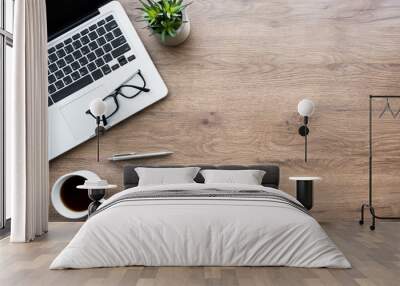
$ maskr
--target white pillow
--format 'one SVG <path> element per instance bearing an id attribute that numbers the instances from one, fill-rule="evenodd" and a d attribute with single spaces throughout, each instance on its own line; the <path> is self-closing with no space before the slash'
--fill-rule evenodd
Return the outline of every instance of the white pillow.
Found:
<path id="1" fill-rule="evenodd" d="M 211 183 L 233 183 L 238 184 L 257 185 L 261 185 L 264 176 L 266 172 L 261 170 L 227 170 L 209 169 L 205 169 L 200 172 L 204 178 L 206 184 Z"/>
<path id="2" fill-rule="evenodd" d="M 138 185 L 141 186 L 155 185 L 176 184 L 195 183 L 194 180 L 200 169 L 199 167 L 192 167 L 170 168 L 156 168 L 137 167 L 135 170 L 139 177 L 139 181 Z"/>

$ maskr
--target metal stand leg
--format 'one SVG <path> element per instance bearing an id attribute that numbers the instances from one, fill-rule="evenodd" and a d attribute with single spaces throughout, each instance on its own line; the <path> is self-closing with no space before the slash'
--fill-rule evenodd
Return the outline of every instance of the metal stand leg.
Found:
<path id="1" fill-rule="evenodd" d="M 369 206 L 370 211 L 372 218 L 372 225 L 370 225 L 370 230 L 375 230 L 375 223 L 376 217 L 374 208 L 371 206 Z"/>
<path id="2" fill-rule="evenodd" d="M 371 215 L 372 220 L 372 224 L 370 226 L 370 230 L 375 230 L 376 218 L 380 218 L 379 217 L 375 215 L 375 211 L 373 207 L 368 204 L 363 204 L 361 207 L 361 218 L 359 222 L 360 225 L 363 225 L 364 223 L 364 210 L 365 208 L 369 208 Z"/>
<path id="3" fill-rule="evenodd" d="M 361 209 L 361 218 L 359 222 L 360 225 L 363 225 L 364 223 L 364 209 L 367 205 L 366 204 L 362 204 Z"/>

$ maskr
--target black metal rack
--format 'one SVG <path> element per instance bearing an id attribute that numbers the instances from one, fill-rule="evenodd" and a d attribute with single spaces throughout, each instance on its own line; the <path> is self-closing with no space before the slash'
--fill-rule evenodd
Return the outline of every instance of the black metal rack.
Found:
<path id="1" fill-rule="evenodd" d="M 374 99 L 386 99 L 386 104 L 384 109 L 381 113 L 379 117 L 380 119 L 386 112 L 390 112 L 390 113 L 394 119 L 400 114 L 400 110 L 394 112 L 390 105 L 389 99 L 394 98 L 400 98 L 400 96 L 396 96 L 390 95 L 386 96 L 370 95 L 369 98 L 369 197 L 368 204 L 362 204 L 361 209 L 361 218 L 359 222 L 360 226 L 364 224 L 364 212 L 365 208 L 369 208 L 372 218 L 372 223 L 370 226 L 370 230 L 375 230 L 376 219 L 398 220 L 400 217 L 390 217 L 380 216 L 376 215 L 375 210 L 373 206 L 373 199 L 372 195 L 373 189 L 372 180 L 373 176 L 372 167 L 373 159 L 372 136 L 373 129 L 372 128 L 372 103 Z"/>

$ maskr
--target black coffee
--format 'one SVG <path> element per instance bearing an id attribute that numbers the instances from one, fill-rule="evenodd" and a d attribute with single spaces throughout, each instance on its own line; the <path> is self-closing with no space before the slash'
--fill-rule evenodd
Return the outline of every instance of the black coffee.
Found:
<path id="1" fill-rule="evenodd" d="M 66 207 L 72 211 L 79 212 L 87 210 L 89 205 L 91 201 L 88 197 L 87 190 L 81 189 L 77 189 L 76 186 L 85 184 L 85 178 L 78 176 L 72 176 L 65 181 L 62 186 L 60 192 L 60 196 L 63 203 Z"/>

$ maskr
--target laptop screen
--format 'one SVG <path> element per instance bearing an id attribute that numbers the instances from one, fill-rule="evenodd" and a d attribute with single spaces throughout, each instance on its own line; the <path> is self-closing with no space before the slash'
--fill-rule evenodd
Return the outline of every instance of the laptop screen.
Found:
<path id="1" fill-rule="evenodd" d="M 72 26 L 78 21 L 83 19 L 95 11 L 106 3 L 111 1 L 109 0 L 46 0 L 47 20 L 48 37 L 49 41 L 58 35 L 62 31 L 67 28 Z"/>

